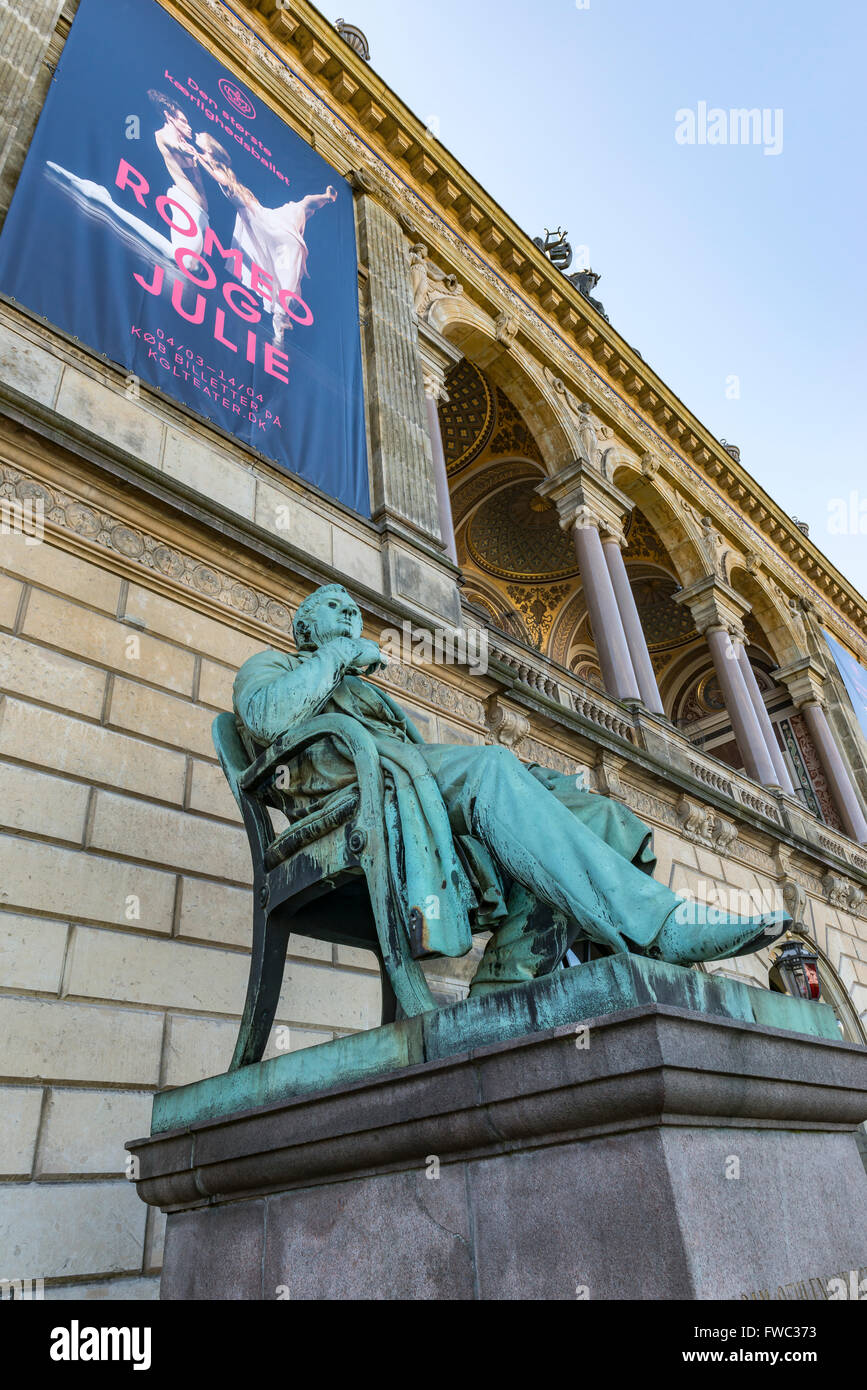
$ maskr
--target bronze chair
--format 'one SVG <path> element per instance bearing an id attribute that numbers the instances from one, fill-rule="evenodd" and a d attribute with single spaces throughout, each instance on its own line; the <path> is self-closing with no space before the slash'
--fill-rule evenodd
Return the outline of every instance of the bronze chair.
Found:
<path id="1" fill-rule="evenodd" d="M 374 739 L 357 720 L 338 714 L 316 716 L 277 742 L 250 764 L 231 713 L 221 713 L 214 721 L 211 734 L 224 772 L 243 817 L 253 861 L 253 941 L 246 1001 L 230 1072 L 261 1059 L 275 1015 L 291 933 L 372 950 L 380 961 L 383 997 L 382 1022 L 393 1021 L 398 1005 L 405 1016 L 413 1016 L 436 1007 L 418 959 L 431 954 L 422 947 L 413 921 L 407 923 L 392 886 L 386 837 L 383 775 Z M 358 780 L 354 786 L 330 794 L 278 833 L 269 817 L 269 806 L 286 809 L 286 793 L 279 790 L 280 770 L 309 746 L 328 736 L 355 764 Z"/>

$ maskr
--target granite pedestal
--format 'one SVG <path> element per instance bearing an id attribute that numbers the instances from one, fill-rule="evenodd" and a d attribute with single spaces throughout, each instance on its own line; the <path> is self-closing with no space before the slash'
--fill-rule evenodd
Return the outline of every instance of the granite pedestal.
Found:
<path id="1" fill-rule="evenodd" d="M 486 1000 L 472 1001 L 346 1040 L 330 1057 L 347 1078 L 323 1089 L 331 1043 L 156 1097 L 153 1135 L 128 1146 L 139 1157 L 139 1194 L 168 1213 L 161 1297 L 168 1299 L 707 1299 L 828 1297 L 832 1279 L 867 1275 L 867 1181 L 852 1131 L 867 1115 L 867 1049 L 840 1041 L 830 1009 L 633 957 L 614 957 Z"/>

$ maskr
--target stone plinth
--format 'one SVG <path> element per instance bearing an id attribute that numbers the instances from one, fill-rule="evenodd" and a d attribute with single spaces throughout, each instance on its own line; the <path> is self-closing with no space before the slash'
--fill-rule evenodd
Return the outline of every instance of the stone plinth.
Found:
<path id="1" fill-rule="evenodd" d="M 168 1211 L 162 1297 L 168 1299 L 630 1299 L 731 1299 L 790 1286 L 789 1296 L 822 1297 L 830 1279 L 867 1265 L 867 1181 L 852 1132 L 867 1113 L 867 1048 L 824 1037 L 656 1001 L 600 1012 L 582 1025 L 562 1023 L 512 1038 L 320 1089 L 273 1097 L 254 1107 L 197 1119 L 130 1145 L 140 1160 L 139 1194 Z M 593 967 L 579 967 L 557 979 L 515 989 L 512 1014 L 536 1008 L 543 1019 L 558 988 L 561 1001 Z M 703 976 L 632 959 L 626 959 L 634 980 L 679 976 L 714 984 Z M 449 1014 L 478 1027 L 490 1001 L 480 999 L 428 1016 L 429 1025 Z M 197 1091 L 214 1111 L 216 1080 L 183 1089 L 191 1116 Z M 822 1023 L 828 1010 L 780 999 L 780 1003 Z M 738 991 L 772 1000 L 766 992 L 735 985 Z"/>

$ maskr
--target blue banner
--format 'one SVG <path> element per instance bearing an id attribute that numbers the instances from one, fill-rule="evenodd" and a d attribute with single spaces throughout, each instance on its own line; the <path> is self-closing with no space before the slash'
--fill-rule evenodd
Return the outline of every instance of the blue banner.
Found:
<path id="1" fill-rule="evenodd" d="M 824 635 L 850 698 L 864 734 L 867 736 L 867 669 L 823 628 Z"/>
<path id="2" fill-rule="evenodd" d="M 128 371 L 365 516 L 369 513 L 358 302 L 357 260 L 352 192 L 346 181 L 152 0 L 82 0 L 49 92 L 0 240 L 0 291 Z"/>

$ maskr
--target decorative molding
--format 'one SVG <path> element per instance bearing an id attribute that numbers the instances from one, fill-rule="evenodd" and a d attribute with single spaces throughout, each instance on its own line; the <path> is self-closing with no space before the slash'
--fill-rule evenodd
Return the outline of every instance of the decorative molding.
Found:
<path id="1" fill-rule="evenodd" d="M 46 523 L 72 534 L 149 572 L 201 596 L 239 616 L 255 621 L 286 636 L 291 635 L 291 614 L 288 607 L 266 592 L 243 583 L 230 573 L 174 546 L 142 528 L 129 525 L 101 507 L 89 505 L 60 489 L 49 486 L 8 466 L 0 465 L 0 496 L 42 501 Z"/>
<path id="2" fill-rule="evenodd" d="M 710 848 L 723 855 L 728 854 L 738 837 L 738 827 L 736 823 L 721 815 L 715 809 L 703 805 L 683 794 L 677 804 L 676 811 L 684 835 L 694 842 Z"/>
<path id="3" fill-rule="evenodd" d="M 374 683 L 380 682 L 465 720 L 477 728 L 485 729 L 485 707 L 482 701 L 466 692 L 435 677 L 425 668 L 410 666 L 392 661 L 375 678 Z"/>
<path id="4" fill-rule="evenodd" d="M 862 888 L 840 875 L 829 871 L 823 875 L 822 882 L 825 895 L 830 904 L 834 907 L 854 915 L 859 915 L 863 912 L 867 898 Z"/>
<path id="5" fill-rule="evenodd" d="M 514 750 L 517 744 L 526 738 L 530 730 L 530 723 L 526 715 L 503 703 L 498 697 L 494 696 L 487 703 L 485 719 L 487 727 L 494 741 L 501 745 Z"/>

